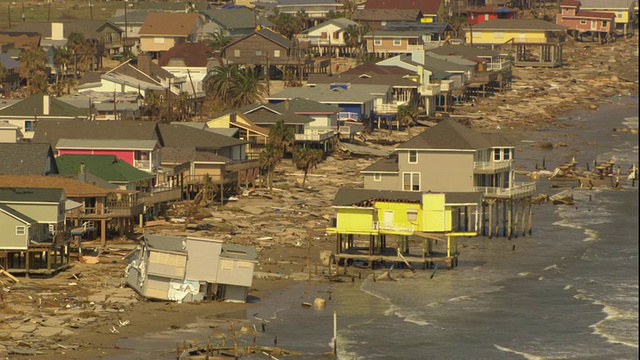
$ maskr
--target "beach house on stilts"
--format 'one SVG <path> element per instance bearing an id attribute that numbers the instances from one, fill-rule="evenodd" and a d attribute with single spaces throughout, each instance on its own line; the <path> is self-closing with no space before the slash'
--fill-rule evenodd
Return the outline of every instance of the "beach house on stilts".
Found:
<path id="1" fill-rule="evenodd" d="M 458 255 L 456 237 L 481 235 L 517 237 L 519 232 L 524 235 L 532 229 L 531 198 L 535 191 L 535 184 L 531 182 L 515 182 L 514 165 L 514 146 L 499 134 L 478 132 L 452 119 L 446 119 L 397 147 L 395 152 L 361 171 L 364 179 L 364 189 L 339 189 L 333 204 L 338 214 L 326 233 L 337 234 L 336 258 L 356 259 L 347 250 L 356 248 L 355 236 L 370 235 L 370 240 L 366 254 L 369 260 L 392 260 L 379 257 L 387 247 L 386 236 L 395 235 L 401 237 L 396 248 L 397 257 L 408 254 L 411 239 L 429 239 L 422 246 L 422 256 L 410 261 L 423 262 L 427 267 L 433 261 L 445 261 L 449 267 L 455 267 Z M 445 254 L 435 254 L 432 245 L 435 240 L 447 240 L 447 246 Z"/>

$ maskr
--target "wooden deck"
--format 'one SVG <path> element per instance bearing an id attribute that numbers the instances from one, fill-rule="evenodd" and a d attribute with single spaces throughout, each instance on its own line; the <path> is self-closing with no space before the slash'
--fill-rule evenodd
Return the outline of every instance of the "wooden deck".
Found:
<path id="1" fill-rule="evenodd" d="M 414 264 L 418 264 L 423 269 L 429 269 L 436 263 L 445 263 L 448 269 L 452 269 L 457 267 L 459 253 L 452 253 L 451 256 L 447 256 L 446 253 L 433 252 L 429 254 L 424 254 L 424 256 L 420 254 L 403 253 L 402 256 L 398 256 L 397 250 L 390 248 L 384 248 L 380 253 L 369 255 L 369 249 L 365 247 L 353 247 L 334 255 L 338 264 L 350 266 L 356 260 L 366 261 L 369 268 L 374 268 L 376 264 L 381 264 L 389 262 L 394 263 L 400 263 L 404 264 L 405 260 L 414 266 Z"/>

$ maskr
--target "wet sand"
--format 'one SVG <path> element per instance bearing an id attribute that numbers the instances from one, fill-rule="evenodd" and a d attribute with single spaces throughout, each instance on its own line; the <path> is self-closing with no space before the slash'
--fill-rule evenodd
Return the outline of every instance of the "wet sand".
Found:
<path id="1" fill-rule="evenodd" d="M 319 166 L 307 181 L 313 192 L 296 188 L 298 171 L 284 162 L 277 174 L 276 191 L 267 197 L 240 199 L 238 203 L 209 208 L 215 224 L 239 222 L 246 225 L 235 227 L 237 243 L 258 245 L 260 265 L 255 271 L 282 277 L 278 280 L 256 279 L 250 291 L 249 304 L 238 304 L 215 302 L 184 304 L 143 301 L 131 289 L 120 287 L 125 263 L 120 255 L 103 255 L 99 264 L 74 263 L 74 267 L 50 279 L 21 279 L 20 283 L 8 286 L 5 292 L 0 327 L 0 355 L 6 356 L 11 347 L 41 352 L 41 355 L 14 356 L 14 358 L 55 358 L 78 359 L 113 358 L 125 356 L 129 350 L 117 347 L 120 339 L 137 337 L 164 329 L 182 329 L 197 318 L 211 317 L 212 337 L 230 337 L 229 319 L 236 319 L 239 330 L 252 306 L 276 292 L 286 292 L 294 278 L 304 278 L 308 250 L 314 263 L 319 263 L 320 251 L 333 249 L 333 240 L 323 236 L 327 218 L 333 211 L 329 205 L 338 187 L 345 185 L 358 186 L 357 173 L 376 159 L 349 158 L 337 155 Z M 608 97 L 626 93 L 637 94 L 638 63 L 638 35 L 612 44 L 600 45 L 586 43 L 574 44 L 564 52 L 574 60 L 561 69 L 515 69 L 514 90 L 476 101 L 475 106 L 463 105 L 455 108 L 454 115 L 470 115 L 472 126 L 489 131 L 497 131 L 516 141 L 526 139 L 528 132 L 568 125 L 560 117 L 573 109 L 597 106 Z M 240 213 L 241 205 L 259 206 L 264 209 L 279 209 L 282 216 L 274 225 L 272 213 L 256 216 Z M 391 134 L 380 133 L 374 136 L 404 140 L 409 139 L 406 132 L 396 131 Z M 254 241 L 265 234 L 274 236 L 273 245 Z M 301 238 L 314 238 L 309 250 L 297 240 Z M 38 331 L 55 329 L 65 330 L 56 334 Z M 171 228 L 147 230 L 175 233 Z M 302 228 L 305 232 L 296 234 L 286 230 Z M 135 245 L 135 241 L 122 241 L 123 246 Z M 61 321 L 58 326 L 47 326 L 47 322 Z M 110 242 L 111 246 L 118 248 L 119 242 Z M 129 323 L 119 327 L 118 321 Z M 176 344 L 185 339 L 175 339 Z"/>

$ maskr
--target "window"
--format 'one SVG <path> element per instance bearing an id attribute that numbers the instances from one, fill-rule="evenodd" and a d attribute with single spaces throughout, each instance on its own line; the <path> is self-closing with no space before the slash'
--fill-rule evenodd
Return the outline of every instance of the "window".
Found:
<path id="1" fill-rule="evenodd" d="M 256 50 L 255 53 L 256 56 L 262 56 L 262 50 Z"/>
<path id="2" fill-rule="evenodd" d="M 484 20 L 486 21 L 490 20 L 489 15 L 490 14 L 484 14 Z"/>
<path id="3" fill-rule="evenodd" d="M 373 178 L 373 180 L 377 182 L 381 181 L 381 173 L 374 173 Z"/>
<path id="4" fill-rule="evenodd" d="M 406 191 L 420 191 L 420 173 L 403 173 L 403 190 Z"/>
<path id="5" fill-rule="evenodd" d="M 587 21 L 585 20 L 580 20 L 580 24 L 583 25 L 587 24 Z"/>
<path id="6" fill-rule="evenodd" d="M 239 49 L 235 49 L 234 52 L 234 56 L 236 57 L 240 57 L 241 53 Z"/>
<path id="7" fill-rule="evenodd" d="M 274 50 L 274 57 L 279 58 L 280 56 L 280 50 Z"/>
<path id="8" fill-rule="evenodd" d="M 233 261 L 229 260 L 221 260 L 221 266 L 222 270 L 226 270 L 228 271 L 233 270 Z"/>
<path id="9" fill-rule="evenodd" d="M 328 38 L 328 33 L 326 32 L 322 32 L 321 35 L 321 39 L 323 39 L 323 40 Z"/>
<path id="10" fill-rule="evenodd" d="M 154 43 L 159 44 L 163 44 L 165 42 L 163 37 L 154 37 Z"/>
<path id="11" fill-rule="evenodd" d="M 408 162 L 411 164 L 416 164 L 418 163 L 417 150 L 409 150 L 408 158 Z"/>
<path id="12" fill-rule="evenodd" d="M 400 46 L 402 42 L 400 38 L 394 38 L 393 41 L 393 45 L 396 46 Z"/>
<path id="13" fill-rule="evenodd" d="M 496 148 L 495 150 L 494 148 L 494 161 L 498 161 L 501 160 L 501 150 Z"/>
<path id="14" fill-rule="evenodd" d="M 26 230 L 25 226 L 16 226 L 16 235 L 25 235 L 26 231 Z"/>
<path id="15" fill-rule="evenodd" d="M 36 131 L 35 130 L 35 122 L 30 120 L 26 120 L 28 121 L 25 121 L 25 131 L 30 132 Z"/>
<path id="16" fill-rule="evenodd" d="M 339 35 L 340 33 L 336 31 L 337 32 L 333 32 L 333 39 L 339 39 Z"/>
<path id="17" fill-rule="evenodd" d="M 382 45 L 382 39 L 380 38 L 374 38 L 374 45 Z"/>
<path id="18" fill-rule="evenodd" d="M 618 13 L 616 14 L 617 18 L 622 18 L 623 16 L 623 14 L 622 13 Z"/>
<path id="19" fill-rule="evenodd" d="M 602 27 L 606 28 L 608 26 L 608 22 L 607 21 L 603 21 L 602 23 Z"/>
<path id="20" fill-rule="evenodd" d="M 418 211 L 414 209 L 411 209 L 407 210 L 407 220 L 411 222 L 414 222 L 418 220 Z"/>
<path id="21" fill-rule="evenodd" d="M 510 160 L 510 150 L 509 148 L 505 148 L 504 150 L 503 148 L 503 160 Z"/>

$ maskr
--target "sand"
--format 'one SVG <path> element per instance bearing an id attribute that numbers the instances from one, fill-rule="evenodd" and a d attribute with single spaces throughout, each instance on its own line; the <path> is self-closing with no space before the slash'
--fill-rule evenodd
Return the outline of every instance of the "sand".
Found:
<path id="1" fill-rule="evenodd" d="M 40 355 L 11 356 L 15 358 L 45 358 L 90 359 L 119 356 L 125 350 L 116 348 L 117 341 L 124 337 L 134 337 L 164 329 L 180 329 L 198 317 L 220 315 L 220 319 L 212 322 L 212 335 L 230 337 L 229 314 L 241 313 L 276 291 L 284 291 L 297 279 L 307 279 L 310 272 L 317 278 L 327 281 L 320 257 L 321 252 L 333 249 L 333 238 L 325 237 L 324 230 L 334 212 L 329 205 L 339 186 L 362 186 L 358 171 L 377 160 L 372 158 L 355 158 L 339 152 L 329 158 L 309 175 L 306 189 L 300 188 L 301 173 L 286 160 L 278 167 L 274 192 L 259 188 L 253 195 L 222 206 L 211 204 L 201 210 L 202 216 L 194 222 L 211 224 L 212 228 L 206 231 L 185 231 L 196 236 L 221 236 L 236 243 L 255 246 L 259 251 L 258 275 L 250 291 L 249 304 L 211 302 L 178 304 L 143 300 L 132 290 L 123 286 L 124 260 L 122 254 L 138 244 L 133 239 L 109 240 L 110 252 L 103 253 L 98 264 L 84 264 L 74 260 L 72 268 L 47 279 L 21 279 L 16 285 L 4 278 L 4 299 L 0 316 L 0 356 L 6 356 L 11 349 L 19 348 L 25 351 L 38 351 Z M 469 117 L 472 126 L 489 131 L 497 131 L 513 139 L 525 139 L 528 132 L 544 127 L 563 126 L 561 115 L 577 108 L 595 108 L 608 97 L 623 94 L 637 94 L 638 64 L 638 35 L 611 44 L 571 43 L 565 48 L 565 58 L 571 58 L 563 68 L 554 69 L 515 68 L 512 90 L 455 107 L 453 116 Z M 368 137 L 402 142 L 410 137 L 406 131 L 379 131 Z M 149 228 L 144 231 L 172 234 L 185 234 L 183 225 L 170 225 Z M 258 215 L 245 211 L 246 206 L 260 210 Z M 240 317 L 235 320 L 240 328 L 245 320 Z M 393 146 L 376 146 L 391 152 Z M 411 135 L 416 135 L 422 128 L 414 128 Z"/>

